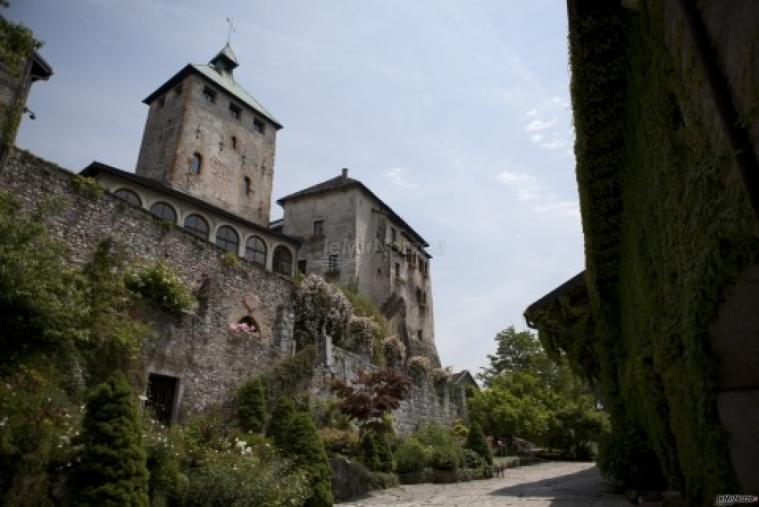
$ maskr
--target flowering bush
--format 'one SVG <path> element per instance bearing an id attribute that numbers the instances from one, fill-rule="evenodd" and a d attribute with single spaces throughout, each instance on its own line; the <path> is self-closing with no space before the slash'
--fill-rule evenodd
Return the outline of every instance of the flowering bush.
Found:
<path id="1" fill-rule="evenodd" d="M 433 381 L 437 384 L 442 384 L 448 382 L 451 378 L 452 374 L 450 366 L 445 368 L 435 368 L 431 370 L 431 377 Z"/>
<path id="2" fill-rule="evenodd" d="M 327 282 L 317 275 L 311 274 L 303 279 L 296 292 L 295 298 L 296 318 L 296 330 L 301 340 L 313 342 L 318 339 L 323 331 L 327 333 L 338 342 L 343 338 L 352 315 L 352 307 L 350 302 L 341 290 Z"/>
<path id="3" fill-rule="evenodd" d="M 243 321 L 239 323 L 232 323 L 228 324 L 228 331 L 234 334 L 257 334 L 259 331 L 257 327 L 249 325 Z"/>
<path id="4" fill-rule="evenodd" d="M 151 266 L 144 267 L 139 271 L 128 272 L 125 276 L 125 283 L 128 289 L 147 300 L 156 304 L 169 313 L 178 314 L 192 307 L 194 303 L 194 298 L 173 270 L 166 264 L 159 262 Z"/>
<path id="5" fill-rule="evenodd" d="M 390 365 L 394 365 L 401 364 L 406 357 L 406 347 L 398 337 L 397 335 L 384 337 L 383 344 L 383 349 L 385 357 Z"/>
<path id="6" fill-rule="evenodd" d="M 408 360 L 408 364 L 407 366 L 410 373 L 415 377 L 420 378 L 425 377 L 431 372 L 432 366 L 430 359 L 426 357 L 422 356 L 413 356 Z"/>
<path id="7" fill-rule="evenodd" d="M 375 342 L 380 340 L 384 330 L 381 325 L 377 323 L 375 319 L 371 317 L 353 315 L 350 319 L 348 327 L 348 336 L 343 341 L 344 346 L 352 351 L 363 354 L 368 354 L 372 349 Z"/>

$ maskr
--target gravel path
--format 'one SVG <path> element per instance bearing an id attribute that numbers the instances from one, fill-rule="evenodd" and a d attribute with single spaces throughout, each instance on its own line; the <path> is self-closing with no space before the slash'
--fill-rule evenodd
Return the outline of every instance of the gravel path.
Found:
<path id="1" fill-rule="evenodd" d="M 505 470 L 505 477 L 454 484 L 429 484 L 409 485 L 382 491 L 373 492 L 366 498 L 341 504 L 347 506 L 380 506 L 411 507 L 416 506 L 479 507 L 502 506 L 537 507 L 625 507 L 629 505 L 622 496 L 609 493 L 608 488 L 594 464 L 585 462 L 549 462 Z"/>

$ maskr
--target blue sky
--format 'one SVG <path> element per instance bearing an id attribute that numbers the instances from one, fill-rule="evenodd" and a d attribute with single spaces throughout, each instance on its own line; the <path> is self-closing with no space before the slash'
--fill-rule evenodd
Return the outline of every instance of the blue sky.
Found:
<path id="1" fill-rule="evenodd" d="M 494 334 L 510 325 L 526 328 L 522 314 L 527 305 L 583 269 L 583 246 L 574 168 L 567 51 L 566 9 L 564 0 L 505 1 L 501 0 L 273 0 L 212 2 L 183 0 L 13 0 L 5 16 L 28 25 L 45 44 L 41 52 L 56 71 L 49 82 L 35 84 L 28 103 L 38 119 L 23 123 L 17 144 L 76 172 L 95 160 L 133 171 L 147 111 L 141 100 L 187 63 L 206 63 L 226 42 L 228 15 L 237 27 L 231 43 L 241 65 L 235 78 L 286 126 L 278 135 L 274 187 L 275 198 L 339 174 L 343 166 L 375 191 L 432 244 L 432 275 L 437 344 L 443 364 L 477 371 L 495 349 Z M 282 214 L 274 204 L 273 217 Z"/>

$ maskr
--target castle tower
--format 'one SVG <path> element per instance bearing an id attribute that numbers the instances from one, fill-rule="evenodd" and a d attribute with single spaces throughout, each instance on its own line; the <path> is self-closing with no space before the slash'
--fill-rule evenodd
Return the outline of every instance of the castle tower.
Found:
<path id="1" fill-rule="evenodd" d="M 269 222 L 276 135 L 281 125 L 261 104 L 235 81 L 233 71 L 239 65 L 228 43 L 207 65 L 188 64 L 144 100 L 149 109 L 136 170 L 137 174 L 157 180 L 167 186 L 194 196 L 258 224 L 268 226 Z"/>

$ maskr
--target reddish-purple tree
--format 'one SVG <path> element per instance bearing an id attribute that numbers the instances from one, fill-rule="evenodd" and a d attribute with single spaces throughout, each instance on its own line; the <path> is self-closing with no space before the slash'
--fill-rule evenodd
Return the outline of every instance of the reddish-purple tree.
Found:
<path id="1" fill-rule="evenodd" d="M 411 386 L 411 380 L 405 375 L 391 369 L 385 369 L 367 373 L 360 370 L 353 384 L 348 384 L 340 379 L 333 382 L 332 389 L 341 400 L 339 404 L 340 411 L 358 424 L 361 434 L 368 424 L 381 422 L 384 415 L 398 408 Z"/>

